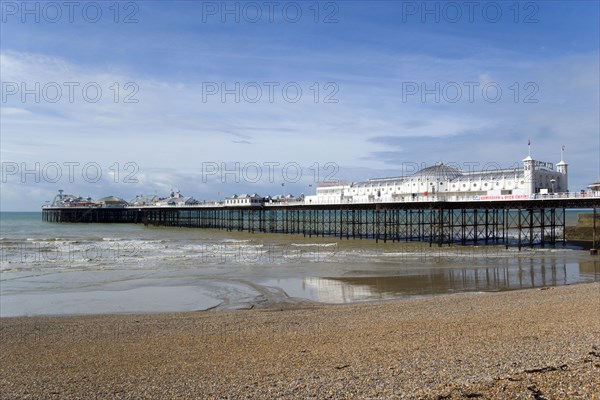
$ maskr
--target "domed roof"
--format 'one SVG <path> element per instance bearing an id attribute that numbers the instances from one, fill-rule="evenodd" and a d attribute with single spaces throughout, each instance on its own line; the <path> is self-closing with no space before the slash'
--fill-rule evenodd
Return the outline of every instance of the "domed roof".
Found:
<path id="1" fill-rule="evenodd" d="M 99 203 L 115 203 L 124 204 L 128 203 L 123 199 L 115 196 L 108 196 L 98 200 Z"/>
<path id="2" fill-rule="evenodd" d="M 600 189 L 600 176 L 597 181 L 589 185 L 588 184 L 588 188 L 593 189 L 591 190 L 596 190 Z"/>
<path id="3" fill-rule="evenodd" d="M 424 179 L 435 180 L 452 180 L 457 178 L 462 175 L 462 171 L 455 167 L 454 167 L 441 163 L 430 167 L 425 168 L 415 173 L 413 177 Z"/>

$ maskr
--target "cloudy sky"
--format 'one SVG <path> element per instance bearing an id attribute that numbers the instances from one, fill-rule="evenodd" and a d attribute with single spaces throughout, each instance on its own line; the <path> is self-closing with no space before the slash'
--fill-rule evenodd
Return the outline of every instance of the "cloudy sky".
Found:
<path id="1" fill-rule="evenodd" d="M 570 169 L 570 191 L 580 190 L 600 176 L 599 77 L 599 3 L 594 1 L 476 2 L 335 1 L 212 2 L 208 1 L 69 2 L 2 2 L 1 46 L 0 59 L 2 88 L 1 111 L 2 210 L 36 210 L 59 190 L 96 198 L 114 194 L 129 199 L 138 194 L 166 195 L 172 188 L 200 199 L 213 199 L 247 191 L 268 194 L 311 192 L 322 179 L 361 180 L 370 177 L 397 175 L 439 162 L 459 164 L 465 169 L 518 166 L 527 154 L 529 139 L 533 158 L 553 162 L 559 161 L 561 144 Z"/>

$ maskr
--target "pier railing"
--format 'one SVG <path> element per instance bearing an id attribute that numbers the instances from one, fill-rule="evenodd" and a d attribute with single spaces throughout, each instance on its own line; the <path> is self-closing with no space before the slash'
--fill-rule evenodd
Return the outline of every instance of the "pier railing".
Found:
<path id="1" fill-rule="evenodd" d="M 321 198 L 311 201 L 302 202 L 303 205 L 308 205 L 361 204 L 386 203 L 425 203 L 448 202 L 458 202 L 462 203 L 467 202 L 494 201 L 517 201 L 540 200 L 558 200 L 589 199 L 600 198 L 600 191 L 594 192 L 569 192 L 549 194 L 513 195 L 483 195 L 455 196 L 431 194 L 426 196 L 422 195 L 413 196 L 409 195 L 399 196 L 391 196 L 367 199 L 357 199 L 349 197 L 345 198 Z M 284 204 L 275 203 L 273 204 L 265 204 L 271 206 L 280 206 Z"/>
<path id="2" fill-rule="evenodd" d="M 401 203 L 405 204 L 436 203 L 440 202 L 449 203 L 505 202 L 517 201 L 519 202 L 547 200 L 557 201 L 579 199 L 600 199 L 600 191 L 593 192 L 569 192 L 549 194 L 514 195 L 482 195 L 460 196 L 438 195 L 439 194 L 411 196 L 410 195 L 398 196 L 377 197 L 366 199 L 358 199 L 350 197 L 338 198 L 296 199 L 285 201 L 266 202 L 258 205 L 248 205 L 247 208 L 266 207 L 286 207 L 320 205 L 357 205 Z M 210 201 L 197 204 L 184 204 L 162 205 L 156 204 L 130 205 L 123 207 L 133 209 L 156 208 L 228 208 L 232 206 L 216 201 Z M 42 209 L 77 207 L 66 205 L 60 206 L 44 205 Z M 76 208 L 97 208 L 101 206 L 86 206 Z"/>
<path id="3" fill-rule="evenodd" d="M 600 192 L 590 193 L 566 193 L 531 196 L 486 196 L 475 197 L 429 196 L 402 202 L 398 199 L 363 202 L 347 200 L 328 203 L 313 203 L 296 200 L 254 205 L 225 205 L 217 202 L 197 205 L 175 206 L 81 207 L 44 207 L 42 214 L 43 220 L 50 222 L 116 223 L 130 223 L 159 226 L 220 229 L 230 231 L 285 233 L 346 238 L 367 238 L 386 241 L 428 241 L 430 245 L 475 244 L 491 244 L 514 245 L 518 247 L 554 245 L 565 242 L 565 212 L 567 208 L 594 209 L 594 226 L 590 239 L 595 246 L 600 235 L 595 216 L 600 208 Z"/>

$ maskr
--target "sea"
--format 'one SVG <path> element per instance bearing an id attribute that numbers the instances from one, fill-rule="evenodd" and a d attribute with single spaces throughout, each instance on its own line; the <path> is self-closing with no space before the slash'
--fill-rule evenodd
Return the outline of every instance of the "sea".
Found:
<path id="1" fill-rule="evenodd" d="M 353 303 L 470 292 L 488 292 L 557 286 L 586 282 L 600 281 L 600 258 L 574 246 L 559 244 L 555 247 L 518 249 L 501 246 L 431 246 L 427 243 L 413 242 L 377 243 L 371 239 L 353 239 L 282 234 L 236 232 L 214 229 L 159 227 L 130 224 L 51 223 L 42 221 L 41 212 L 1 212 L 0 220 L 0 317 L 25 316 L 168 312 L 243 309 L 268 306 L 323 303 Z M 578 210 L 568 210 L 566 217 L 566 225 L 576 225 Z"/>

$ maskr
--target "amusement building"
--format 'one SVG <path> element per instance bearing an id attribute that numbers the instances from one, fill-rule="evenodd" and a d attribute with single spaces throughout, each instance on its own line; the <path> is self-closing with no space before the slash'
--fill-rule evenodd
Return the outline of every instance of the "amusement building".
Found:
<path id="1" fill-rule="evenodd" d="M 432 200 L 444 200 L 449 201 L 467 199 L 465 198 L 486 200 L 505 199 L 527 199 L 542 195 L 568 192 L 568 165 L 564 160 L 564 155 L 561 150 L 561 161 L 555 164 L 533 159 L 530 154 L 523 160 L 522 168 L 500 169 L 477 171 L 464 171 L 456 166 L 440 163 L 420 170 L 412 175 L 386 178 L 376 178 L 350 184 L 318 187 L 315 195 L 306 196 L 305 203 L 313 204 L 350 203 L 423 201 Z"/>

